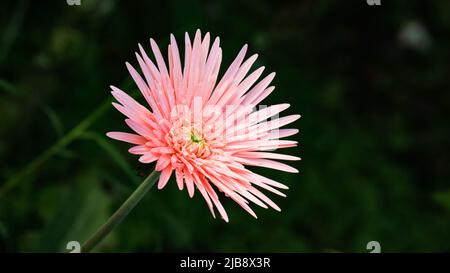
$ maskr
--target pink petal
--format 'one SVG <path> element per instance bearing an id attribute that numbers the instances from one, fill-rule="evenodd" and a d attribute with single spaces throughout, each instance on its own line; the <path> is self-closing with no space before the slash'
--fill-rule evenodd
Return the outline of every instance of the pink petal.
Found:
<path id="1" fill-rule="evenodd" d="M 171 167 L 166 167 L 168 168 L 163 169 L 160 175 L 159 181 L 158 184 L 158 189 L 161 189 L 165 187 L 169 180 L 173 170 L 172 169 Z"/>
<path id="2" fill-rule="evenodd" d="M 262 80 L 246 94 L 243 102 L 241 102 L 245 105 L 250 104 L 255 105 L 258 103 L 254 103 L 256 99 L 264 93 L 266 89 L 272 81 L 277 73 L 273 72 L 268 75 Z"/>
<path id="3" fill-rule="evenodd" d="M 182 190 L 183 188 L 183 174 L 181 169 L 176 169 L 175 174 L 176 176 L 176 180 L 179 190 Z"/>
<path id="4" fill-rule="evenodd" d="M 300 131 L 297 129 L 278 129 L 268 132 L 268 134 L 264 136 L 264 139 L 275 139 L 287 137 L 297 134 Z"/>
<path id="5" fill-rule="evenodd" d="M 129 149 L 128 152 L 132 154 L 141 155 L 149 152 L 149 148 L 147 146 L 143 145 L 137 145 L 139 146 L 135 146 Z"/>
<path id="6" fill-rule="evenodd" d="M 170 157 L 166 155 L 161 155 L 163 156 L 160 156 L 157 162 L 155 169 L 156 171 L 160 171 L 166 168 L 171 162 L 171 161 Z"/>
<path id="7" fill-rule="evenodd" d="M 133 130 L 140 135 L 145 137 L 147 139 L 152 137 L 153 135 L 152 130 L 146 126 L 135 121 L 130 119 L 126 119 L 125 121 L 128 126 Z"/>
<path id="8" fill-rule="evenodd" d="M 106 135 L 111 138 L 122 141 L 134 144 L 141 145 L 146 143 L 146 139 L 143 137 L 139 135 L 127 133 L 119 132 L 108 132 Z"/>
<path id="9" fill-rule="evenodd" d="M 184 172 L 185 176 L 185 180 L 186 186 L 188 190 L 189 196 L 192 198 L 194 195 L 194 185 L 193 178 L 189 172 L 185 169 Z"/>
<path id="10" fill-rule="evenodd" d="M 236 156 L 246 158 L 267 158 L 271 159 L 290 160 L 300 160 L 300 158 L 295 156 L 288 155 L 275 153 L 261 152 L 240 152 L 234 155 Z"/>
<path id="11" fill-rule="evenodd" d="M 298 173 L 298 170 L 286 164 L 279 162 L 271 160 L 257 158 L 247 159 L 235 157 L 236 161 L 240 162 L 247 165 L 262 167 L 275 169 L 278 170 L 293 173 Z"/>
<path id="12" fill-rule="evenodd" d="M 150 153 L 147 153 L 143 155 L 139 158 L 139 160 L 141 163 L 145 163 L 147 164 L 155 161 L 159 158 L 154 155 Z"/>

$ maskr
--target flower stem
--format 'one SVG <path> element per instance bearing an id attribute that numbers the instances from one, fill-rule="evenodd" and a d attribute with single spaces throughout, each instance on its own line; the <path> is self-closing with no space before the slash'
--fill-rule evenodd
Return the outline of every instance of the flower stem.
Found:
<path id="1" fill-rule="evenodd" d="M 107 236 L 131 211 L 143 197 L 153 186 L 157 180 L 159 176 L 159 172 L 153 171 L 139 186 L 131 195 L 121 206 L 100 228 L 82 245 L 81 252 L 85 253 L 89 252 Z"/>

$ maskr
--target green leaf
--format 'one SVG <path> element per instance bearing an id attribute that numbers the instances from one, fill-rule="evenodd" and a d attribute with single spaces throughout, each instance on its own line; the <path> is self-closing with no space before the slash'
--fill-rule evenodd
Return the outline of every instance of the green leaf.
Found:
<path id="1" fill-rule="evenodd" d="M 58 115 L 54 110 L 49 107 L 44 105 L 43 107 L 42 105 L 42 109 L 49 119 L 52 126 L 58 138 L 61 138 L 63 135 L 64 131 L 62 122 Z"/>

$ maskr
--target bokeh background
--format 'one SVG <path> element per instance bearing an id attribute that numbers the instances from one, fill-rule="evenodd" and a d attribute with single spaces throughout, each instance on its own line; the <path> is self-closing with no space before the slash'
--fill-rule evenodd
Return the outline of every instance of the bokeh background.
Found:
<path id="1" fill-rule="evenodd" d="M 197 28 L 221 38 L 224 67 L 230 63 L 243 44 L 249 43 L 249 53 L 259 53 L 258 65 L 277 72 L 275 91 L 264 104 L 289 102 L 292 106 L 285 112 L 303 114 L 294 126 L 300 129 L 300 134 L 290 138 L 300 141 L 300 146 L 285 151 L 304 158 L 293 165 L 301 170 L 299 175 L 261 169 L 257 171 L 288 185 L 287 198 L 269 195 L 282 207 L 282 213 L 253 206 L 260 219 L 254 219 L 233 202 L 223 198 L 231 223 L 213 219 L 198 191 L 191 200 L 186 191 L 179 192 L 174 182 L 161 191 L 153 189 L 96 251 L 103 252 L 229 251 L 238 252 L 366 252 L 367 241 L 378 240 L 384 252 L 411 252 L 450 251 L 449 116 L 450 92 L 450 1 L 381 1 L 381 6 L 369 6 L 365 0 L 339 1 L 276 1 L 262 0 L 240 1 L 147 1 L 81 0 L 81 6 L 70 6 L 64 1 L 1 1 L 0 13 L 0 252 L 65 251 L 66 242 L 73 240 L 83 241 L 102 224 L 127 197 L 152 167 L 140 165 L 136 157 L 127 153 L 129 145 L 108 139 L 104 133 L 110 130 L 126 130 L 121 114 L 113 109 L 108 85 L 115 84 L 133 93 L 136 89 L 126 69 L 125 60 L 137 65 L 134 55 L 138 41 L 149 48 L 148 38 L 154 37 L 164 51 L 172 32 L 180 42 L 186 30 L 192 36 Z"/>

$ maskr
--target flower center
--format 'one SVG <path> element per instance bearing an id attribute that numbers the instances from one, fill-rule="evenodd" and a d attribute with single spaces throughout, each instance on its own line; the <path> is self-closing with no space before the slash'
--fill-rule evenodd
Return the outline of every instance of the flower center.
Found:
<path id="1" fill-rule="evenodd" d="M 197 135 L 194 129 L 192 129 L 191 132 L 191 142 L 196 143 L 203 143 L 204 141 L 204 140 L 201 136 Z"/>
<path id="2" fill-rule="evenodd" d="M 172 146 L 177 152 L 184 156 L 203 158 L 208 157 L 211 153 L 211 148 L 207 141 L 203 131 L 203 128 L 201 124 L 193 124 L 185 120 L 181 120 L 174 123 L 170 131 L 170 135 Z"/>

